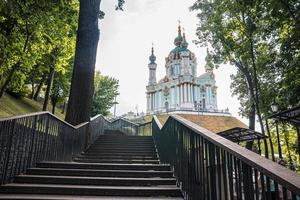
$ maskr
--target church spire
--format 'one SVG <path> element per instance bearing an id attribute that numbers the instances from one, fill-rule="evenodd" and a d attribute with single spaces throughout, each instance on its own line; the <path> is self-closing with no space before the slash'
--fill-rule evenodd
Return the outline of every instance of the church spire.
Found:
<path id="1" fill-rule="evenodd" d="M 181 34 L 181 27 L 180 23 L 181 23 L 179 19 L 178 23 L 179 21 L 178 30 L 178 35 L 175 39 L 174 42 L 175 46 L 179 47 L 181 45 L 183 38 Z"/>
<path id="2" fill-rule="evenodd" d="M 186 40 L 184 29 L 183 27 L 183 40 L 181 44 L 181 45 L 183 48 L 187 48 L 188 46 L 188 42 Z"/>
<path id="3" fill-rule="evenodd" d="M 153 44 L 152 42 L 151 54 L 149 58 L 151 64 L 155 64 L 156 58 L 156 56 L 154 54 L 154 49 Z"/>

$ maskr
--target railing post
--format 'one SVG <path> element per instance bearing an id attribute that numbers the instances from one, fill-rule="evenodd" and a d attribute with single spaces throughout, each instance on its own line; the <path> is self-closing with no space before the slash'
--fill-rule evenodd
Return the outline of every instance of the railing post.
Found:
<path id="1" fill-rule="evenodd" d="M 7 143 L 6 148 L 7 146 L 6 150 L 5 157 L 3 165 L 4 166 L 3 168 L 3 172 L 1 180 L 1 184 L 6 183 L 7 181 L 7 172 L 10 158 L 12 143 L 14 130 L 15 128 L 16 120 L 12 120 L 12 122 L 8 124 L 12 124 L 12 126 L 10 130 L 8 129 Z M 7 127 L 10 128 L 10 126 Z"/>
<path id="2" fill-rule="evenodd" d="M 86 126 L 85 142 L 84 150 L 85 149 L 87 149 L 90 143 L 91 133 L 91 120 L 89 120 L 88 124 Z"/>

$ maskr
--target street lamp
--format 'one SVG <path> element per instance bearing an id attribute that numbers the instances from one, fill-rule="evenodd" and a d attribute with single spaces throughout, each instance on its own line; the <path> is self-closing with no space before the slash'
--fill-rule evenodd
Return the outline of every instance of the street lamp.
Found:
<path id="1" fill-rule="evenodd" d="M 119 104 L 116 100 L 116 96 L 115 95 L 115 99 L 113 103 L 114 107 L 114 118 L 116 118 L 116 105 Z"/>
<path id="2" fill-rule="evenodd" d="M 271 105 L 271 109 L 273 113 L 277 113 L 279 109 L 279 105 L 277 104 L 275 100 L 274 101 Z"/>

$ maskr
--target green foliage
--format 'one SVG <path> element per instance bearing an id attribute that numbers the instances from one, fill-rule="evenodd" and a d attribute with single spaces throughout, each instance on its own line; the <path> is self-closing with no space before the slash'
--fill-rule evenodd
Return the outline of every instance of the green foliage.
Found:
<path id="1" fill-rule="evenodd" d="M 253 100 L 249 91 L 252 82 L 254 88 L 254 94 L 258 96 L 255 101 L 264 116 L 269 115 L 270 105 L 275 97 L 280 103 L 283 108 L 299 104 L 300 100 L 300 81 L 299 77 L 300 71 L 300 39 L 300 13 L 297 12 L 300 8 L 299 0 L 282 1 L 274 0 L 257 0 L 247 1 L 225 0 L 197 0 L 191 8 L 198 12 L 199 21 L 199 25 L 197 29 L 198 44 L 212 48 L 214 62 L 218 64 L 223 63 L 229 63 L 235 65 L 239 70 L 236 76 L 232 76 L 232 90 L 234 95 L 237 95 L 243 107 L 240 112 L 244 115 L 248 115 L 249 110 Z"/>
<path id="2" fill-rule="evenodd" d="M 43 74 L 47 73 L 51 65 L 55 66 L 55 71 L 64 71 L 66 64 L 74 54 L 78 12 L 79 4 L 76 0 L 64 1 L 60 1 L 46 0 L 42 1 L 32 0 L 27 1 L 15 0 L 0 0 L 0 71 L 0 77 L 2 77 L 0 83 L 0 88 L 8 78 L 10 73 L 14 72 L 8 87 L 10 91 L 15 92 L 21 88 L 26 88 L 25 85 L 33 74 L 35 76 L 30 80 L 38 80 Z M 16 63 L 20 63 L 18 67 L 14 68 Z M 48 58 L 53 57 L 52 60 Z"/>
<path id="3" fill-rule="evenodd" d="M 57 72 L 59 73 L 56 73 L 54 79 L 50 97 L 52 105 L 54 108 L 57 104 L 58 103 L 62 103 L 65 101 L 69 94 L 70 86 L 70 73 L 66 74 L 61 72 Z"/>
<path id="4" fill-rule="evenodd" d="M 92 108 L 92 114 L 93 116 L 99 114 L 101 114 L 105 116 L 109 114 L 109 110 L 113 105 L 115 97 L 118 95 L 119 81 L 114 78 L 108 76 L 104 76 L 99 73 L 101 72 L 96 72 L 94 82 L 94 88 L 95 86 L 94 92 Z"/>

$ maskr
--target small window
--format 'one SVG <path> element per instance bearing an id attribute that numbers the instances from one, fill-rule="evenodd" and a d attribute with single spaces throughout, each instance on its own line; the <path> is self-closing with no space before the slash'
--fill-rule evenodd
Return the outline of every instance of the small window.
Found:
<path id="1" fill-rule="evenodd" d="M 174 67 L 172 65 L 171 70 L 171 75 L 174 75 Z"/>

